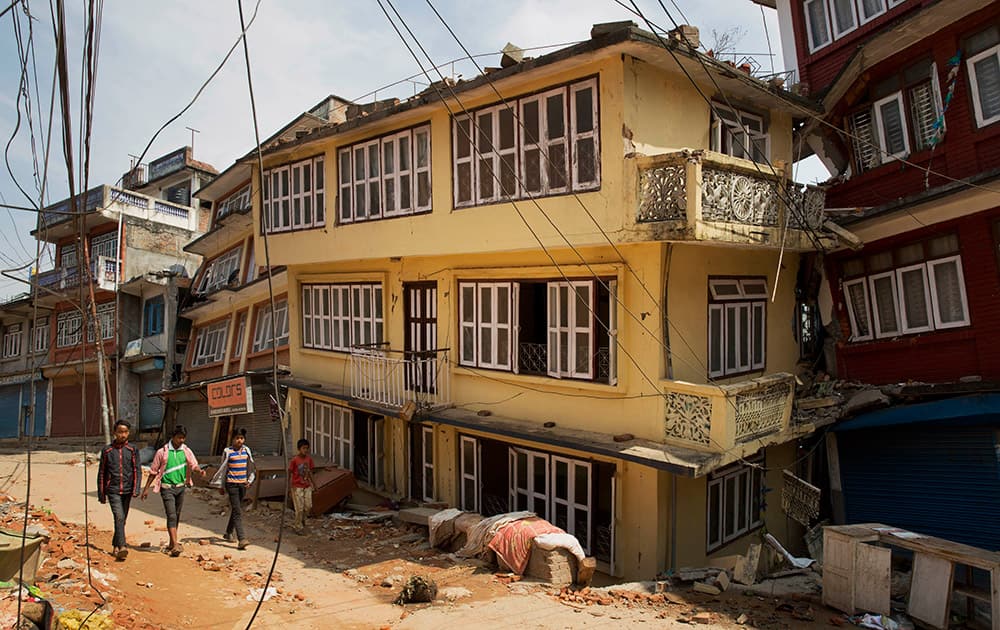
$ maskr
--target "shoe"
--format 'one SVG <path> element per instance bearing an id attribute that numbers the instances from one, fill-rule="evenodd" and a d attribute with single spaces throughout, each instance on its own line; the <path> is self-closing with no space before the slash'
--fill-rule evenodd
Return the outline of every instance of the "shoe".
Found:
<path id="1" fill-rule="evenodd" d="M 227 542 L 235 542 L 236 538 L 234 534 L 230 532 L 228 532 L 223 536 L 223 540 Z"/>
<path id="2" fill-rule="evenodd" d="M 120 562 L 125 560 L 128 555 L 129 551 L 126 547 L 121 547 L 116 550 L 114 554 L 116 561 Z"/>
<path id="3" fill-rule="evenodd" d="M 117 558 L 118 554 L 119 554 L 120 548 L 118 547 L 113 547 L 111 554 L 113 557 Z"/>
<path id="4" fill-rule="evenodd" d="M 237 549 L 240 550 L 245 550 L 249 544 L 250 543 L 246 540 L 240 540 L 238 544 Z"/>
<path id="5" fill-rule="evenodd" d="M 171 557 L 177 557 L 181 555 L 183 549 L 181 544 L 179 543 L 173 547 L 168 550 Z"/>

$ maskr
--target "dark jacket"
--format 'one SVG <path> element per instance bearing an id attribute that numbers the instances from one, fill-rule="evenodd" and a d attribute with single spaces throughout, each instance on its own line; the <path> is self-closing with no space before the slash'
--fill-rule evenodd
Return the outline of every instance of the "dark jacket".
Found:
<path id="1" fill-rule="evenodd" d="M 104 502 L 108 494 L 113 494 L 139 496 L 142 477 L 138 450 L 128 442 L 119 447 L 114 444 L 107 445 L 101 452 L 98 474 L 98 496 L 100 501 Z"/>

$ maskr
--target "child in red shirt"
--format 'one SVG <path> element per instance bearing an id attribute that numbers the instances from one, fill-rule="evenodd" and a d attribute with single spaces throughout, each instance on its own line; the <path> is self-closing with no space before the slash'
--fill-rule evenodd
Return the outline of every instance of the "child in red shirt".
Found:
<path id="1" fill-rule="evenodd" d="M 298 454 L 289 463 L 288 471 L 290 476 L 292 497 L 295 510 L 295 521 L 293 527 L 297 534 L 303 534 L 305 530 L 305 520 L 312 508 L 312 494 L 315 489 L 312 474 L 314 462 L 310 455 L 310 442 L 305 439 L 301 439 L 297 442 Z"/>

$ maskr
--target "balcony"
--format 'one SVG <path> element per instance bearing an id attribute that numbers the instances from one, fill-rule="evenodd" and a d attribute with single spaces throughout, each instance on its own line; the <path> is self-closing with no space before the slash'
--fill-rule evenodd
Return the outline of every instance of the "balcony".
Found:
<path id="1" fill-rule="evenodd" d="M 36 275 L 34 279 L 41 291 L 39 297 L 43 298 L 54 293 L 70 290 L 79 287 L 79 267 L 67 267 L 50 270 Z M 104 256 L 98 256 L 96 260 L 92 260 L 90 267 L 90 272 L 97 288 L 110 291 L 115 291 L 122 275 L 121 264 L 119 260 Z"/>
<path id="2" fill-rule="evenodd" d="M 117 221 L 119 213 L 145 220 L 193 231 L 198 229 L 197 213 L 190 208 L 128 190 L 105 185 L 96 187 L 76 196 L 76 211 L 84 215 L 86 230 L 102 222 Z M 46 207 L 39 215 L 38 226 L 33 234 L 53 243 L 78 230 L 70 198 Z"/>
<path id="3" fill-rule="evenodd" d="M 664 413 L 664 436 L 666 440 L 718 452 L 725 452 L 760 439 L 764 443 L 781 441 L 773 438 L 789 431 L 795 388 L 794 376 L 785 372 L 722 386 L 695 384 L 677 381 L 664 381 L 665 402 Z"/>
<path id="4" fill-rule="evenodd" d="M 782 171 L 763 166 L 758 171 L 751 162 L 708 151 L 683 152 L 635 158 L 638 173 L 637 226 L 640 231 L 644 229 L 656 240 L 716 241 L 802 250 L 816 249 L 811 238 L 832 239 L 823 233 L 825 193 L 821 188 L 794 183 L 784 177 Z"/>
<path id="5" fill-rule="evenodd" d="M 350 356 L 351 396 L 355 398 L 393 409 L 401 409 L 408 403 L 413 402 L 421 410 L 441 408 L 450 406 L 450 369 L 447 348 L 422 352 L 399 351 L 377 346 L 357 346 L 352 349 Z"/>

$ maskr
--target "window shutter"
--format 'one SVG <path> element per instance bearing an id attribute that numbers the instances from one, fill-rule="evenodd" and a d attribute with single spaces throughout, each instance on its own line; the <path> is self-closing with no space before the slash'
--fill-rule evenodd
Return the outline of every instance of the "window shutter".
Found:
<path id="1" fill-rule="evenodd" d="M 432 204 L 430 138 L 430 127 L 423 127 L 414 131 L 414 158 L 412 162 L 415 168 L 415 203 L 411 199 L 411 205 L 419 211 L 430 210 Z"/>
<path id="2" fill-rule="evenodd" d="M 914 128 L 914 136 L 917 150 L 929 148 L 933 145 L 935 134 L 934 124 L 938 116 L 937 99 L 931 82 L 926 82 L 913 87 L 910 91 L 911 118 Z"/>
<path id="3" fill-rule="evenodd" d="M 902 318 L 902 330 L 907 333 L 923 332 L 932 329 L 931 320 L 931 306 L 925 265 L 920 264 L 897 269 L 897 282 L 900 294 L 900 310 Z"/>
<path id="4" fill-rule="evenodd" d="M 473 203 L 474 180 L 473 175 L 473 155 L 472 146 L 473 140 L 472 119 L 468 116 L 461 116 L 454 119 L 453 129 L 455 164 L 454 182 L 455 190 L 455 205 L 459 206 Z"/>
<path id="5" fill-rule="evenodd" d="M 723 360 L 726 344 L 725 345 L 724 322 L 724 306 L 720 304 L 709 304 L 709 328 L 708 332 L 709 342 L 709 377 L 721 377 L 724 373 Z"/>
<path id="6" fill-rule="evenodd" d="M 496 145 L 496 112 L 493 108 L 476 114 L 475 136 L 476 142 L 476 201 L 480 204 L 496 200 L 498 196 L 496 157 L 495 149 Z"/>
<path id="7" fill-rule="evenodd" d="M 966 299 L 966 294 L 960 256 L 954 256 L 947 258 L 928 262 L 933 309 L 934 323 L 937 328 L 950 328 L 968 325 L 970 321 Z"/>
<path id="8" fill-rule="evenodd" d="M 891 337 L 899 334 L 899 315 L 896 300 L 896 281 L 894 272 L 890 271 L 885 273 L 871 276 L 869 279 L 874 306 L 875 332 L 875 337 Z"/>
<path id="9" fill-rule="evenodd" d="M 761 302 L 752 303 L 751 332 L 751 369 L 763 369 L 765 364 L 766 324 L 766 312 L 765 303 Z"/>
<path id="10" fill-rule="evenodd" d="M 1000 114 L 1000 55 L 1000 49 L 995 48 L 984 55 L 978 55 L 970 60 L 970 65 L 974 74 L 976 93 L 977 98 L 974 99 L 978 110 L 980 124 L 984 125 L 994 121 Z"/>
<path id="11" fill-rule="evenodd" d="M 519 367 L 520 347 L 519 343 L 520 327 L 519 307 L 520 299 L 520 284 L 515 282 L 512 287 L 511 323 L 510 321 L 511 331 L 510 367 L 514 373 L 519 373 Z"/>
<path id="12" fill-rule="evenodd" d="M 599 148 L 598 105 L 596 81 L 592 80 L 573 86 L 570 91 L 572 113 L 571 118 L 573 144 L 572 159 L 572 172 L 574 188 L 580 189 L 596 186 L 600 179 Z"/>
<path id="13" fill-rule="evenodd" d="M 858 341 L 868 340 L 872 338 L 867 285 L 864 279 L 860 279 L 844 283 L 844 291 L 846 295 L 853 340 Z"/>
<path id="14" fill-rule="evenodd" d="M 872 169 L 880 164 L 879 152 L 875 137 L 871 110 L 867 109 L 851 115 L 850 126 L 851 140 L 855 158 L 855 165 L 859 173 Z"/>
<path id="15" fill-rule="evenodd" d="M 881 147 L 883 151 L 881 162 L 886 162 L 892 157 L 900 157 L 909 153 L 908 136 L 906 121 L 903 110 L 901 93 L 896 93 L 875 103 L 874 108 L 880 135 Z"/>
<path id="16" fill-rule="evenodd" d="M 617 371 L 618 365 L 617 357 L 618 335 L 618 314 L 617 310 L 618 300 L 618 280 L 611 280 L 609 283 L 609 291 L 610 295 L 609 304 L 609 314 L 608 318 L 609 326 L 609 385 L 617 385 L 618 377 Z"/>
<path id="17" fill-rule="evenodd" d="M 477 346 L 476 289 L 475 284 L 469 283 L 459 284 L 461 320 L 461 341 L 460 364 L 475 366 L 477 353 Z"/>
<path id="18" fill-rule="evenodd" d="M 559 358 L 561 354 L 560 321 L 560 282 L 550 282 L 547 286 L 548 297 L 547 302 L 547 333 L 548 337 L 547 356 L 548 375 L 557 378 L 561 377 Z"/>

